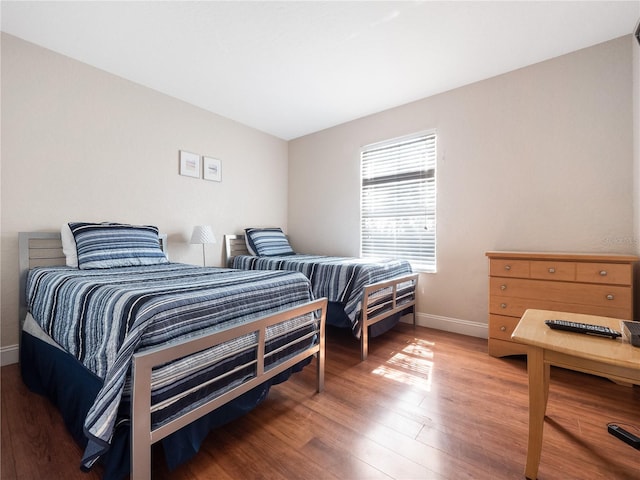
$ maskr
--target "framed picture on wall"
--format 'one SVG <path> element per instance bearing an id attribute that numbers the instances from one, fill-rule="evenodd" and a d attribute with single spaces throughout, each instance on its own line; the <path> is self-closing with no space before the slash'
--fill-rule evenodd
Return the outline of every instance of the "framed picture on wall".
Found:
<path id="1" fill-rule="evenodd" d="M 200 178 L 200 156 L 196 154 L 186 151 L 180 150 L 180 169 L 179 171 L 180 175 L 188 176 L 198 178 Z"/>
<path id="2" fill-rule="evenodd" d="M 221 182 L 221 160 L 219 159 L 208 157 L 203 157 L 204 179 L 208 180 Z"/>

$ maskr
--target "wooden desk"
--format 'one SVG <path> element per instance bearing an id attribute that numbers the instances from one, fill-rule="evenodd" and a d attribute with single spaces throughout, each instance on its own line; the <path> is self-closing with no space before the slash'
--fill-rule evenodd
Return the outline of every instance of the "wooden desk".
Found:
<path id="1" fill-rule="evenodd" d="M 525 476 L 530 479 L 536 479 L 541 455 L 543 428 L 549 387 L 550 367 L 552 365 L 609 378 L 617 382 L 640 385 L 640 348 L 630 345 L 627 339 L 621 338 L 615 340 L 588 335 L 552 330 L 543 323 L 547 319 L 559 319 L 607 326 L 622 332 L 621 320 L 612 318 L 541 310 L 527 310 L 512 333 L 512 340 L 527 345 L 529 388 L 529 432 Z"/>

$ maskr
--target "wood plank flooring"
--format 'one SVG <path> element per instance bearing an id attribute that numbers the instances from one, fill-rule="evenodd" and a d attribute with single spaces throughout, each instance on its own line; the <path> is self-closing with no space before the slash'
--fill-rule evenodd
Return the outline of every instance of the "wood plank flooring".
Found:
<path id="1" fill-rule="evenodd" d="M 485 340 L 402 324 L 386 335 L 373 339 L 368 360 L 359 362 L 359 343 L 345 331 L 328 330 L 326 390 L 316 395 L 313 365 L 281 385 L 273 387 L 266 401 L 251 413 L 209 434 L 198 456 L 170 473 L 164 465 L 160 446 L 154 449 L 154 478 L 182 480 L 203 479 L 229 480 L 246 479 L 435 479 L 522 479 L 526 452 L 528 409 L 526 361 L 523 357 L 498 359 L 487 356 Z M 640 387 L 619 386 L 606 379 L 554 368 L 552 374 L 539 480 L 640 479 L 640 452 L 607 433 L 607 422 L 618 422 L 640 436 Z M 17 364 L 1 368 L 2 448 L 1 479 L 100 479 L 100 467 L 86 475 L 78 470 L 81 452 L 64 428 L 61 418 L 47 400 L 27 390 L 21 382 Z"/>

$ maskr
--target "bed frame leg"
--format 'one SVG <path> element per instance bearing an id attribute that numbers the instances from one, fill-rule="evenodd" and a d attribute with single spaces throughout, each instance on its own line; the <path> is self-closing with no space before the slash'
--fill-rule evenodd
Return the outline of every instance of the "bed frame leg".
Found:
<path id="1" fill-rule="evenodd" d="M 140 480 L 151 480 L 151 371 L 152 365 L 145 361 L 139 359 L 134 356 L 132 368 L 131 429 L 131 479 Z"/>
<path id="2" fill-rule="evenodd" d="M 321 393 L 324 389 L 324 365 L 325 361 L 323 348 L 317 354 L 317 393 Z"/>
<path id="3" fill-rule="evenodd" d="M 151 479 L 151 449 L 148 444 L 137 448 L 135 447 L 131 450 L 135 451 L 135 455 L 132 451 L 131 464 L 131 479 Z"/>
<path id="4" fill-rule="evenodd" d="M 368 327 L 364 321 L 363 323 L 361 335 L 361 361 L 367 360 L 366 359 L 368 355 Z"/>
<path id="5" fill-rule="evenodd" d="M 327 307 L 327 300 L 325 299 L 322 306 L 319 330 L 319 349 L 316 354 L 317 366 L 317 393 L 321 393 L 324 389 L 325 361 L 325 331 Z"/>

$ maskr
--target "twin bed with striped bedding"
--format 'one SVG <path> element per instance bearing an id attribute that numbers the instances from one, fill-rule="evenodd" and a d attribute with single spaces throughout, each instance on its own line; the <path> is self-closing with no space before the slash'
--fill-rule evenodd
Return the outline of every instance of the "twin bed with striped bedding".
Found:
<path id="1" fill-rule="evenodd" d="M 370 259 L 299 254 L 294 252 L 281 228 L 247 228 L 244 235 L 225 235 L 227 265 L 233 269 L 290 271 L 303 273 L 310 281 L 315 298 L 327 297 L 328 303 L 327 324 L 343 328 L 350 328 L 356 338 L 360 339 L 362 360 L 366 359 L 368 352 L 368 338 L 383 333 L 393 327 L 404 313 L 412 313 L 415 325 L 415 291 L 419 275 L 413 272 L 409 262 L 395 259 Z"/>
<path id="2" fill-rule="evenodd" d="M 282 381 L 317 356 L 318 391 L 323 389 L 325 299 L 315 300 L 308 278 L 299 273 L 279 271 L 240 271 L 169 263 L 160 249 L 157 228 L 140 232 L 118 224 L 69 224 L 76 244 L 78 267 L 65 265 L 70 258 L 61 255 L 59 234 L 20 234 L 22 299 L 26 311 L 21 343 L 21 367 L 26 384 L 32 389 L 47 395 L 59 406 L 72 434 L 86 446 L 82 466 L 89 469 L 99 458 L 105 465 L 105 478 L 150 478 L 150 444 L 163 440 L 169 466 L 175 466 L 195 454 L 208 429 L 219 425 L 260 403 L 271 385 Z"/>

